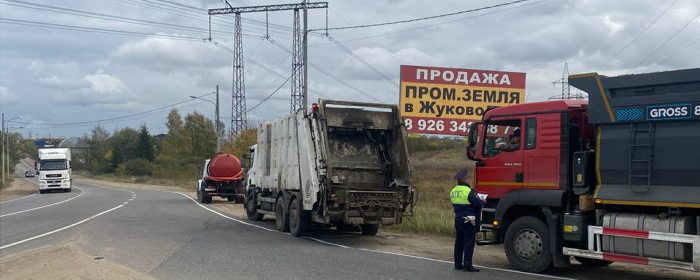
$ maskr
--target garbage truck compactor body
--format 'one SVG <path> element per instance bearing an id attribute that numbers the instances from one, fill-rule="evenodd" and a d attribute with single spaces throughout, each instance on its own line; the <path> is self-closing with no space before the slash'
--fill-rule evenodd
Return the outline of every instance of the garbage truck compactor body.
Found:
<path id="1" fill-rule="evenodd" d="M 406 142 L 406 132 L 395 105 L 334 101 L 321 99 L 310 111 L 301 110 L 286 117 L 261 124 L 258 129 L 257 144 L 251 150 L 252 164 L 247 172 L 248 184 L 245 207 L 249 220 L 261 220 L 263 215 L 275 215 L 278 230 L 289 231 L 296 236 L 302 236 L 309 223 L 346 228 L 359 225 L 365 235 L 376 235 L 380 225 L 391 225 L 400 223 L 402 218 L 412 212 L 414 190 L 410 186 L 411 167 L 409 163 Z"/>
<path id="2" fill-rule="evenodd" d="M 590 101 L 562 100 L 530 103 L 487 110 L 481 122 L 471 124 L 467 154 L 476 164 L 476 186 L 479 193 L 488 194 L 487 202 L 482 210 L 482 237 L 478 245 L 503 243 L 509 262 L 517 269 L 530 272 L 541 272 L 552 266 L 568 266 L 571 256 L 586 266 L 605 266 L 615 261 L 696 271 L 700 269 L 700 68 L 656 73 L 608 77 L 594 73 L 569 76 L 569 84 L 588 93 Z M 497 146 L 518 128 L 521 132 L 520 145 L 505 149 Z"/>

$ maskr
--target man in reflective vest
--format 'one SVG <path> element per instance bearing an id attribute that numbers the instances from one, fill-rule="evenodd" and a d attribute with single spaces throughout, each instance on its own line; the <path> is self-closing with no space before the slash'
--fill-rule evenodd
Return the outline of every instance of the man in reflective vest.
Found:
<path id="1" fill-rule="evenodd" d="M 475 236 L 478 229 L 480 210 L 483 205 L 483 201 L 478 196 L 476 192 L 468 183 L 471 174 L 468 169 L 462 169 L 454 177 L 458 185 L 454 187 L 450 193 L 450 197 L 455 213 L 455 219 L 456 237 L 454 249 L 454 255 L 455 269 L 458 270 L 462 269 L 469 272 L 476 272 L 480 271 L 472 266 L 472 259 L 475 243 Z"/>

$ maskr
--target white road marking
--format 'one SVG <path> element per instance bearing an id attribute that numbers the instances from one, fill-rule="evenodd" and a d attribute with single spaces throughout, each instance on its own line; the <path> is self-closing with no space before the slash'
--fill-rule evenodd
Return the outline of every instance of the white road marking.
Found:
<path id="1" fill-rule="evenodd" d="M 308 239 L 313 241 L 332 246 L 348 249 L 355 249 L 369 252 L 393 255 L 436 262 L 452 264 L 454 262 L 424 257 L 411 255 L 377 250 L 352 247 L 322 240 L 310 237 L 303 237 L 304 239 Z M 216 214 L 224 218 L 238 222 L 246 225 L 273 232 L 277 232 L 279 231 L 242 221 L 238 219 L 230 217 L 207 207 L 201 204 L 186 194 L 177 192 L 163 191 L 167 192 L 179 194 L 184 196 L 191 200 L 198 205 L 206 210 Z M 513 270 L 490 267 L 475 265 L 475 267 L 491 270 L 514 273 L 539 277 L 566 280 L 575 280 L 577 279 L 540 274 L 531 273 Z M 289 235 L 289 233 L 283 233 Z"/>
<path id="2" fill-rule="evenodd" d="M 268 231 L 276 231 L 278 230 L 273 230 L 265 227 L 253 224 L 234 218 L 228 216 L 211 209 L 201 204 L 186 194 L 177 192 L 171 192 L 169 193 L 174 193 L 182 195 L 186 197 L 192 201 L 199 206 L 206 210 L 216 214 L 224 218 L 238 222 L 243 224 L 261 229 Z M 168 192 L 170 191 L 166 191 L 164 192 Z"/>
<path id="3" fill-rule="evenodd" d="M 69 198 L 69 199 L 54 203 L 38 207 L 20 211 L 15 212 L 2 215 L 0 215 L 0 218 L 14 215 L 32 211 L 41 209 L 61 204 L 78 198 L 84 195 L 86 191 L 78 187 L 74 187 L 81 191 L 80 195 Z"/>
<path id="4" fill-rule="evenodd" d="M 29 195 L 23 197 L 17 198 L 10 200 L 0 202 L 1 203 L 5 203 L 18 200 L 30 197 L 38 194 L 36 193 Z"/>
<path id="5" fill-rule="evenodd" d="M 24 243 L 43 237 L 62 231 L 79 225 L 91 220 L 102 215 L 123 207 L 125 205 L 119 205 L 119 206 L 112 208 L 94 215 L 82 220 L 75 223 L 55 230 L 26 239 L 9 244 L 0 247 L 0 250 L 8 248 Z"/>

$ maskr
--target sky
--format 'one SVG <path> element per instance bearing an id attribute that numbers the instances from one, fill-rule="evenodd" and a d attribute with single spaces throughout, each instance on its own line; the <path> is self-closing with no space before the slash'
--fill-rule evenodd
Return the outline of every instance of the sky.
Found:
<path id="1" fill-rule="evenodd" d="M 213 119 L 215 106 L 205 100 L 190 100 L 192 95 L 212 99 L 211 94 L 219 84 L 222 121 L 229 127 L 231 111 L 232 57 L 234 19 L 232 15 L 214 16 L 212 20 L 212 42 L 208 42 L 208 8 L 224 8 L 224 3 L 218 0 L 0 0 L 0 110 L 7 118 L 24 117 L 9 125 L 26 136 L 53 137 L 82 136 L 99 124 L 111 131 L 125 127 L 148 126 L 152 134 L 166 133 L 165 118 L 172 107 L 184 114 L 195 111 Z M 532 0 L 508 6 L 429 20 L 378 27 L 330 31 L 329 38 L 316 31 L 309 38 L 309 102 L 320 98 L 374 102 L 399 103 L 399 65 L 417 65 L 522 72 L 527 74 L 527 101 L 541 101 L 560 93 L 562 88 L 551 83 L 562 78 L 564 64 L 568 62 L 570 74 L 594 72 L 609 76 L 700 67 L 700 0 Z M 290 113 L 290 85 L 280 87 L 291 74 L 291 57 L 283 48 L 291 49 L 293 12 L 268 12 L 270 40 L 266 40 L 266 13 L 244 14 L 242 24 L 247 108 L 251 109 L 279 88 L 271 98 L 247 114 L 252 123 L 284 116 Z M 309 10 L 309 29 L 323 29 L 327 18 L 329 27 L 368 24 L 424 17 L 504 3 L 509 0 L 436 0 L 432 1 L 386 0 L 329 1 L 329 9 Z M 229 1 L 233 7 L 289 3 L 284 1 Z"/>

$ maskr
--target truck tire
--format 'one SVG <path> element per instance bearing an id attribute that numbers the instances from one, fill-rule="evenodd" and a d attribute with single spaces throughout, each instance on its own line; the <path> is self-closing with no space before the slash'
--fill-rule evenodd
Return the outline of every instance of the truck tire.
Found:
<path id="1" fill-rule="evenodd" d="M 263 219 L 264 215 L 257 212 L 257 203 L 256 199 L 257 195 L 253 189 L 246 197 L 245 209 L 246 209 L 247 218 L 252 221 L 260 221 Z"/>
<path id="2" fill-rule="evenodd" d="M 553 261 L 553 257 L 550 251 L 550 241 L 549 230 L 546 224 L 541 220 L 532 216 L 525 216 L 515 220 L 508 228 L 505 237 L 505 242 L 504 246 L 507 258 L 512 266 L 519 271 L 534 273 L 540 273 L 549 269 L 552 265 Z"/>
<path id="3" fill-rule="evenodd" d="M 226 198 L 228 202 L 234 202 L 236 199 L 236 197 L 234 196 L 227 196 Z"/>
<path id="4" fill-rule="evenodd" d="M 362 234 L 362 235 L 366 235 L 373 236 L 377 235 L 377 234 L 379 230 L 379 225 L 377 224 L 363 224 L 362 226 L 361 224 Z"/>
<path id="5" fill-rule="evenodd" d="M 306 230 L 309 222 L 309 216 L 305 212 L 302 205 L 300 200 L 293 197 L 292 199 L 289 216 L 290 227 L 290 231 L 293 236 L 298 237 L 304 236 Z"/>
<path id="6" fill-rule="evenodd" d="M 285 203 L 284 202 L 284 197 L 281 197 L 277 199 L 275 211 L 276 226 L 279 231 L 284 232 L 288 232 L 290 231 L 289 220 L 290 220 L 289 215 L 286 215 L 284 207 Z"/>
<path id="7" fill-rule="evenodd" d="M 48 192 L 45 190 L 39 190 L 39 193 L 41 194 L 45 194 Z"/>
<path id="8" fill-rule="evenodd" d="M 591 259 L 579 257 L 574 257 L 576 260 L 584 266 L 591 267 L 604 267 L 608 266 L 613 263 L 612 261 L 608 261 L 595 259 Z"/>
<path id="9" fill-rule="evenodd" d="M 72 187 L 69 187 L 69 188 L 64 191 L 66 192 L 71 192 L 72 191 Z"/>

